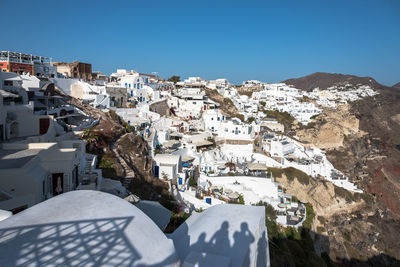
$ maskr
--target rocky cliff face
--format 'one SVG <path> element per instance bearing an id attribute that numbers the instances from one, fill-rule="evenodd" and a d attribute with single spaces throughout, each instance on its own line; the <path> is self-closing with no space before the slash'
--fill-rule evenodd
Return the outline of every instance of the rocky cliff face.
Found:
<path id="1" fill-rule="evenodd" d="M 135 172 L 135 177 L 142 177 L 148 180 L 152 179 L 152 174 L 151 176 L 152 168 L 152 159 L 149 154 L 148 146 L 145 140 L 140 136 L 136 135 L 132 133 L 126 133 L 117 141 L 116 146 L 118 152 L 121 156 L 127 163 Z"/>
<path id="2" fill-rule="evenodd" d="M 142 199 L 155 200 L 163 203 L 171 198 L 169 194 L 167 184 L 161 180 L 153 176 L 152 172 L 153 162 L 148 150 L 148 146 L 145 140 L 141 136 L 130 133 L 126 133 L 115 143 L 115 147 L 119 156 L 121 157 L 121 161 L 125 162 L 132 178 L 128 187 L 130 191 Z"/>
<path id="3" fill-rule="evenodd" d="M 328 158 L 336 168 L 342 171 L 352 179 L 365 192 L 360 199 L 364 200 L 335 211 L 328 205 L 326 209 L 320 208 L 329 203 L 323 196 L 340 204 L 342 200 L 328 191 L 321 195 L 295 184 L 289 185 L 298 188 L 293 192 L 303 197 L 310 194 L 318 216 L 323 216 L 323 223 L 319 221 L 314 223 L 325 228 L 329 243 L 324 245 L 325 250 L 328 248 L 331 259 L 347 265 L 351 265 L 362 262 L 368 266 L 372 264 L 385 265 L 399 264 L 400 250 L 400 186 L 400 90 L 393 88 L 385 87 L 368 77 L 364 78 L 348 75 L 321 73 L 317 73 L 298 79 L 292 79 L 285 81 L 300 89 L 311 90 L 316 87 L 323 89 L 347 82 L 368 85 L 379 92 L 377 96 L 365 98 L 334 110 L 327 110 L 308 126 L 296 129 L 297 136 L 302 140 L 311 142 L 315 145 L 326 149 Z"/>
<path id="4" fill-rule="evenodd" d="M 365 202 L 363 194 L 350 192 L 346 190 L 336 186 L 332 183 L 324 179 L 311 177 L 300 171 L 292 168 L 287 168 L 282 170 L 278 169 L 271 169 L 276 180 L 284 185 L 285 191 L 301 200 L 305 200 L 310 203 L 318 216 L 330 217 L 343 211 L 350 211 L 364 204 Z M 321 225 L 317 220 L 314 223 L 315 228 Z"/>
<path id="5" fill-rule="evenodd" d="M 309 142 L 320 148 L 329 149 L 337 148 L 342 146 L 347 135 L 354 135 L 361 136 L 366 133 L 359 130 L 359 120 L 353 115 L 349 113 L 349 109 L 347 105 L 342 105 L 335 109 L 325 109 L 324 112 L 316 117 L 313 122 L 306 126 L 298 126 L 293 128 L 300 140 Z"/>
<path id="6" fill-rule="evenodd" d="M 248 95 L 246 96 L 251 97 L 254 92 L 258 92 L 263 90 L 264 88 L 260 86 L 245 87 L 241 86 L 242 87 L 238 87 L 237 90 L 238 94 L 243 95 Z"/>

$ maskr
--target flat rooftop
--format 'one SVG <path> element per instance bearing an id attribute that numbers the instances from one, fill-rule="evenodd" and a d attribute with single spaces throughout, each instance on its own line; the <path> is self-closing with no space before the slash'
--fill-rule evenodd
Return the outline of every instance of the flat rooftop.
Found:
<path id="1" fill-rule="evenodd" d="M 23 166 L 35 157 L 42 149 L 16 149 L 8 150 L 0 149 L 0 169 L 5 169 L 20 168 Z"/>

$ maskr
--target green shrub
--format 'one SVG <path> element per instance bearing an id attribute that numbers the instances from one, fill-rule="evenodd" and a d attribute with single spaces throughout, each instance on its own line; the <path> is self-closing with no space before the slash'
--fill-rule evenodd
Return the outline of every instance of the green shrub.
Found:
<path id="1" fill-rule="evenodd" d="M 362 194 L 358 193 L 353 193 L 341 187 L 335 186 L 334 188 L 335 196 L 337 196 L 345 199 L 347 203 L 349 203 L 360 200 L 362 198 Z"/>
<path id="2" fill-rule="evenodd" d="M 305 173 L 297 169 L 292 167 L 284 168 L 285 169 L 279 168 L 271 167 L 267 169 L 269 173 L 272 173 L 273 177 L 282 177 L 282 174 L 285 174 L 287 178 L 290 182 L 293 182 L 295 178 L 302 184 L 304 185 L 308 185 L 310 181 L 310 176 L 309 176 Z"/>
<path id="3" fill-rule="evenodd" d="M 292 125 L 295 120 L 295 118 L 291 116 L 288 112 L 282 112 L 274 110 L 265 110 L 264 108 L 263 112 L 269 117 L 277 118 L 275 119 L 280 123 L 284 125 L 287 130 L 291 129 Z"/>
<path id="4" fill-rule="evenodd" d="M 309 97 L 305 96 L 303 96 L 300 100 L 299 98 L 299 102 L 310 102 L 311 100 Z"/>
<path id="5" fill-rule="evenodd" d="M 190 177 L 189 181 L 189 185 L 192 187 L 197 187 L 197 183 L 193 177 Z"/>
<path id="6" fill-rule="evenodd" d="M 250 124 L 255 121 L 255 118 L 254 117 L 250 117 L 247 119 L 247 123 Z"/>
<path id="7" fill-rule="evenodd" d="M 312 224 L 315 216 L 312 205 L 310 203 L 306 203 L 305 205 L 306 209 L 306 218 L 304 222 L 303 223 L 302 227 L 307 229 L 311 229 Z"/>
<path id="8" fill-rule="evenodd" d="M 109 115 L 114 121 L 120 123 L 120 121 L 121 123 L 120 118 L 114 110 L 109 110 L 108 115 L 109 113 Z"/>
<path id="9" fill-rule="evenodd" d="M 285 168 L 284 171 L 289 180 L 292 181 L 296 178 L 300 183 L 304 185 L 308 185 L 310 177 L 305 173 L 295 168 L 291 167 L 287 168 Z"/>
<path id="10" fill-rule="evenodd" d="M 291 227 L 285 227 L 283 233 L 284 231 L 284 234 L 287 239 L 296 240 L 300 240 L 301 238 L 300 233 L 295 229 L 297 228 Z"/>
<path id="11" fill-rule="evenodd" d="M 244 198 L 242 194 L 239 194 L 239 196 L 237 202 L 239 204 L 244 205 L 245 203 Z"/>
<path id="12" fill-rule="evenodd" d="M 112 168 L 113 166 L 113 160 L 112 160 L 114 156 L 112 153 L 113 152 L 107 152 L 103 155 L 102 155 L 99 161 L 98 166 L 101 168 Z"/>

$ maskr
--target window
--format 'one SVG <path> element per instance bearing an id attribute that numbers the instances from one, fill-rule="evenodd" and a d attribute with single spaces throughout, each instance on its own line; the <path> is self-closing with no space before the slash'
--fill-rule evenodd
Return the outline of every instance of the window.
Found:
<path id="1" fill-rule="evenodd" d="M 12 83 L 14 82 L 5 80 L 4 82 L 4 86 L 11 86 L 14 84 Z"/>
<path id="2" fill-rule="evenodd" d="M 196 102 L 194 100 L 193 104 L 196 105 Z"/>

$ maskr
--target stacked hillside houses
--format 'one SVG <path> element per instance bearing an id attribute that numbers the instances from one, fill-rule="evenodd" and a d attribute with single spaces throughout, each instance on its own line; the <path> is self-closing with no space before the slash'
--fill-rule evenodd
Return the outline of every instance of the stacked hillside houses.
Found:
<path id="1" fill-rule="evenodd" d="M 80 137 L 83 130 L 91 128 L 99 122 L 99 118 L 91 117 L 77 107 L 69 103 L 69 97 L 59 92 L 57 87 L 49 77 L 45 79 L 27 73 L 19 74 L 12 72 L 0 72 L 0 178 L 0 190 L 2 197 L 0 203 L 0 209 L 17 213 L 43 201 L 66 192 L 83 189 L 102 190 L 102 182 L 108 180 L 102 176 L 102 171 L 97 168 L 97 156 L 86 153 L 86 143 Z M 122 195 L 126 194 L 126 189 L 115 183 L 115 188 L 108 186 L 107 190 L 118 192 Z"/>
<path id="2" fill-rule="evenodd" d="M 16 227 L 29 231 L 27 235 L 17 234 L 1 239 L 0 259 L 8 266 L 21 262 L 34 265 L 43 261 L 41 257 L 30 257 L 50 248 L 47 241 L 40 236 L 48 231 L 59 231 L 66 239 L 78 235 L 83 237 L 75 240 L 77 249 L 83 249 L 90 260 L 77 259 L 76 264 L 90 264 L 96 250 L 84 237 L 93 238 L 104 244 L 102 264 L 136 263 L 132 265 L 191 266 L 200 263 L 210 266 L 269 266 L 269 258 L 265 224 L 265 209 L 253 206 L 259 203 L 270 204 L 277 214 L 277 222 L 284 226 L 301 227 L 307 216 L 305 201 L 287 193 L 287 188 L 274 177 L 271 170 L 291 168 L 316 179 L 321 179 L 352 192 L 360 192 L 350 177 L 345 176 L 330 163 L 324 150 L 299 140 L 284 121 L 277 115 L 289 117 L 298 124 L 307 125 L 326 108 L 333 108 L 378 93 L 369 87 L 361 85 L 345 85 L 324 90 L 303 91 L 282 83 L 271 84 L 255 80 L 244 81 L 241 86 L 232 85 L 227 79 L 206 80 L 199 77 L 190 77 L 178 83 L 168 82 L 156 75 L 121 69 L 108 76 L 98 72 L 93 72 L 90 64 L 77 62 L 69 63 L 54 63 L 50 58 L 6 51 L 0 53 L 0 178 L 0 221 L 0 238 Z M 166 186 L 181 211 L 192 214 L 188 220 L 167 237 L 163 232 L 172 214 L 157 202 L 141 200 L 132 194 L 119 181 L 106 178 L 99 167 L 97 155 L 88 153 L 81 131 L 89 131 L 99 123 L 101 117 L 87 114 L 82 107 L 89 105 L 101 114 L 109 111 L 119 117 L 119 123 L 141 138 L 145 145 L 152 178 Z M 104 225 L 92 233 L 82 228 L 86 223 Z M 22 258 L 14 252 L 26 245 L 33 248 Z M 218 245 L 218 236 L 222 233 L 228 245 L 225 249 Z M 149 243 L 135 235 L 149 237 L 155 245 L 149 250 Z M 72 220 L 76 232 L 68 232 L 62 225 L 70 225 Z M 68 249 L 62 239 L 55 245 L 60 249 Z M 68 251 L 58 264 L 70 262 Z M 109 256 L 125 248 L 119 259 Z M 113 235 L 121 246 L 106 241 Z M 246 235 L 246 242 L 237 242 L 237 236 Z M 51 213 L 58 207 L 65 207 L 62 213 Z M 226 110 L 226 102 L 231 103 L 232 110 Z M 209 98 L 210 90 L 218 96 Z M 81 105 L 72 105 L 71 98 Z"/>

